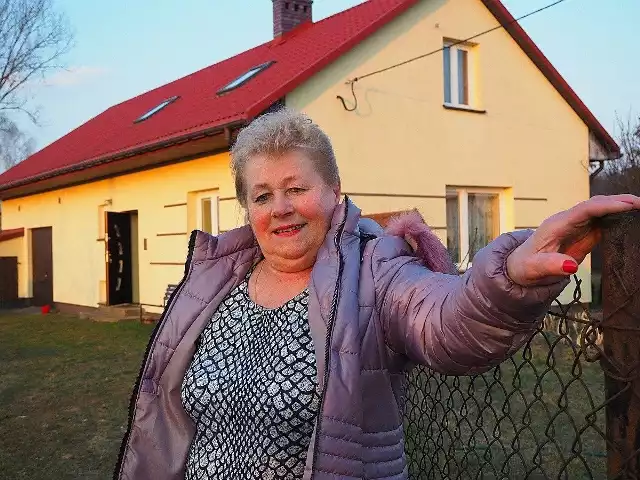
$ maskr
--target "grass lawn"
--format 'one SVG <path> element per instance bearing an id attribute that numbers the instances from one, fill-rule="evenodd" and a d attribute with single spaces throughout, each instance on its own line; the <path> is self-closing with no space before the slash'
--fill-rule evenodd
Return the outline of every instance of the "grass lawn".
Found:
<path id="1" fill-rule="evenodd" d="M 57 315 L 9 316 L 0 314 L 0 477 L 10 479 L 110 479 L 126 424 L 129 398 L 152 326 L 135 323 L 97 323 Z"/>
<path id="2" fill-rule="evenodd" d="M 591 425 L 587 415 L 604 401 L 603 375 L 598 363 L 574 365 L 575 355 L 570 346 L 548 343 L 540 333 L 529 347 L 487 374 L 476 377 L 448 377 L 414 371 L 413 385 L 408 394 L 407 448 L 412 479 L 479 478 L 487 479 L 606 478 L 605 442 Z M 111 479 L 127 418 L 128 401 L 152 327 L 135 322 L 114 324 L 98 323 L 56 315 L 10 316 L 0 314 L 0 478 L 15 479 Z M 604 432 L 604 414 L 602 410 L 595 413 L 593 423 Z"/>

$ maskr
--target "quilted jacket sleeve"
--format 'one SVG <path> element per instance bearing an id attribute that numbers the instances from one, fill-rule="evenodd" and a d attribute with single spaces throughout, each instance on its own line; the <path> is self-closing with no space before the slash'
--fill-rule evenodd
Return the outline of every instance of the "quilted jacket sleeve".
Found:
<path id="1" fill-rule="evenodd" d="M 520 231 L 501 235 L 475 255 L 473 265 L 463 276 L 435 273 L 427 268 L 413 255 L 404 241 L 396 237 L 385 237 L 376 242 L 371 255 L 373 279 L 375 286 L 377 312 L 388 347 L 418 364 L 426 365 L 436 371 L 451 375 L 464 375 L 481 373 L 502 362 L 522 346 L 534 331 L 553 301 L 570 282 L 568 278 L 552 285 L 527 288 L 515 284 L 506 274 L 506 260 L 508 255 L 530 235 L 531 231 Z"/>

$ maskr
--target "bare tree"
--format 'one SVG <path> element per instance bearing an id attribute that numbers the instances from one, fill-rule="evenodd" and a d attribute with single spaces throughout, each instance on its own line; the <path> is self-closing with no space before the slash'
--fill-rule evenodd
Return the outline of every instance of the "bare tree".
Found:
<path id="1" fill-rule="evenodd" d="M 626 121 L 622 121 L 619 117 L 617 121 L 620 132 L 618 136 L 618 142 L 620 146 L 622 155 L 620 159 L 608 162 L 604 170 L 593 179 L 592 188 L 592 194 L 606 194 L 629 193 L 640 195 L 640 118 L 629 117 Z"/>
<path id="2" fill-rule="evenodd" d="M 35 144 L 33 139 L 22 132 L 14 122 L 4 115 L 0 115 L 0 172 L 9 169 L 33 153 Z"/>
<path id="3" fill-rule="evenodd" d="M 64 17 L 55 11 L 52 0 L 0 0 L 0 171 L 10 168 L 31 154 L 34 148 L 34 141 L 20 130 L 15 120 L 15 115 L 19 113 L 25 114 L 37 125 L 37 109 L 28 103 L 29 85 L 54 70 L 63 67 L 59 62 L 63 55 L 68 52 L 72 45 L 73 35 Z"/>
<path id="4" fill-rule="evenodd" d="M 51 71 L 63 67 L 59 62 L 62 56 L 70 50 L 73 39 L 73 35 L 64 16 L 55 11 L 52 0 L 0 0 L 0 113 L 21 112 L 26 114 L 37 124 L 35 111 L 27 107 L 26 87 L 38 77 L 42 78 Z"/>

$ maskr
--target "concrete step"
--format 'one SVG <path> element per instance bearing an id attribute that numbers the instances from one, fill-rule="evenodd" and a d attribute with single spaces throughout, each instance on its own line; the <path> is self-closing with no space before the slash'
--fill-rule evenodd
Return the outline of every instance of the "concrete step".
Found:
<path id="1" fill-rule="evenodd" d="M 100 305 L 98 308 L 99 315 L 117 318 L 121 318 L 134 317 L 139 318 L 141 313 L 141 307 L 134 305 L 120 305 L 110 306 Z M 142 309 L 142 313 L 144 313 L 144 309 Z"/>
<path id="2" fill-rule="evenodd" d="M 84 313 L 80 314 L 80 318 L 97 322 L 106 323 L 129 322 L 140 322 L 140 314 L 123 316 L 119 315 L 113 315 L 103 312 L 97 311 L 92 313 Z"/>

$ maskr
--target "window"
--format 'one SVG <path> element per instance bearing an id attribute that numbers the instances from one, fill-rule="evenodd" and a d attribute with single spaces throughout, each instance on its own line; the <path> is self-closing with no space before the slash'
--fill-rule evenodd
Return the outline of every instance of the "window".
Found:
<path id="1" fill-rule="evenodd" d="M 210 193 L 199 195 L 197 202 L 197 229 L 214 235 L 218 235 L 218 196 Z"/>
<path id="2" fill-rule="evenodd" d="M 164 101 L 134 121 L 134 123 L 142 122 L 161 110 L 178 99 L 180 96 L 174 96 Z"/>
<path id="3" fill-rule="evenodd" d="M 445 42 L 443 52 L 444 94 L 444 104 L 449 105 L 471 107 L 473 103 L 473 74 L 472 76 L 473 47 L 465 44 L 456 44 L 453 42 Z"/>
<path id="4" fill-rule="evenodd" d="M 457 188 L 447 190 L 446 201 L 447 233 L 447 247 L 454 262 L 463 270 L 470 266 L 476 253 L 494 239 L 501 233 L 500 216 L 500 205 L 501 195 L 500 191 L 483 189 Z"/>
<path id="5" fill-rule="evenodd" d="M 264 70 L 276 62 L 271 61 L 254 67 L 231 82 L 217 92 L 218 95 L 225 93 L 239 87 L 248 81 L 259 73 Z"/>

